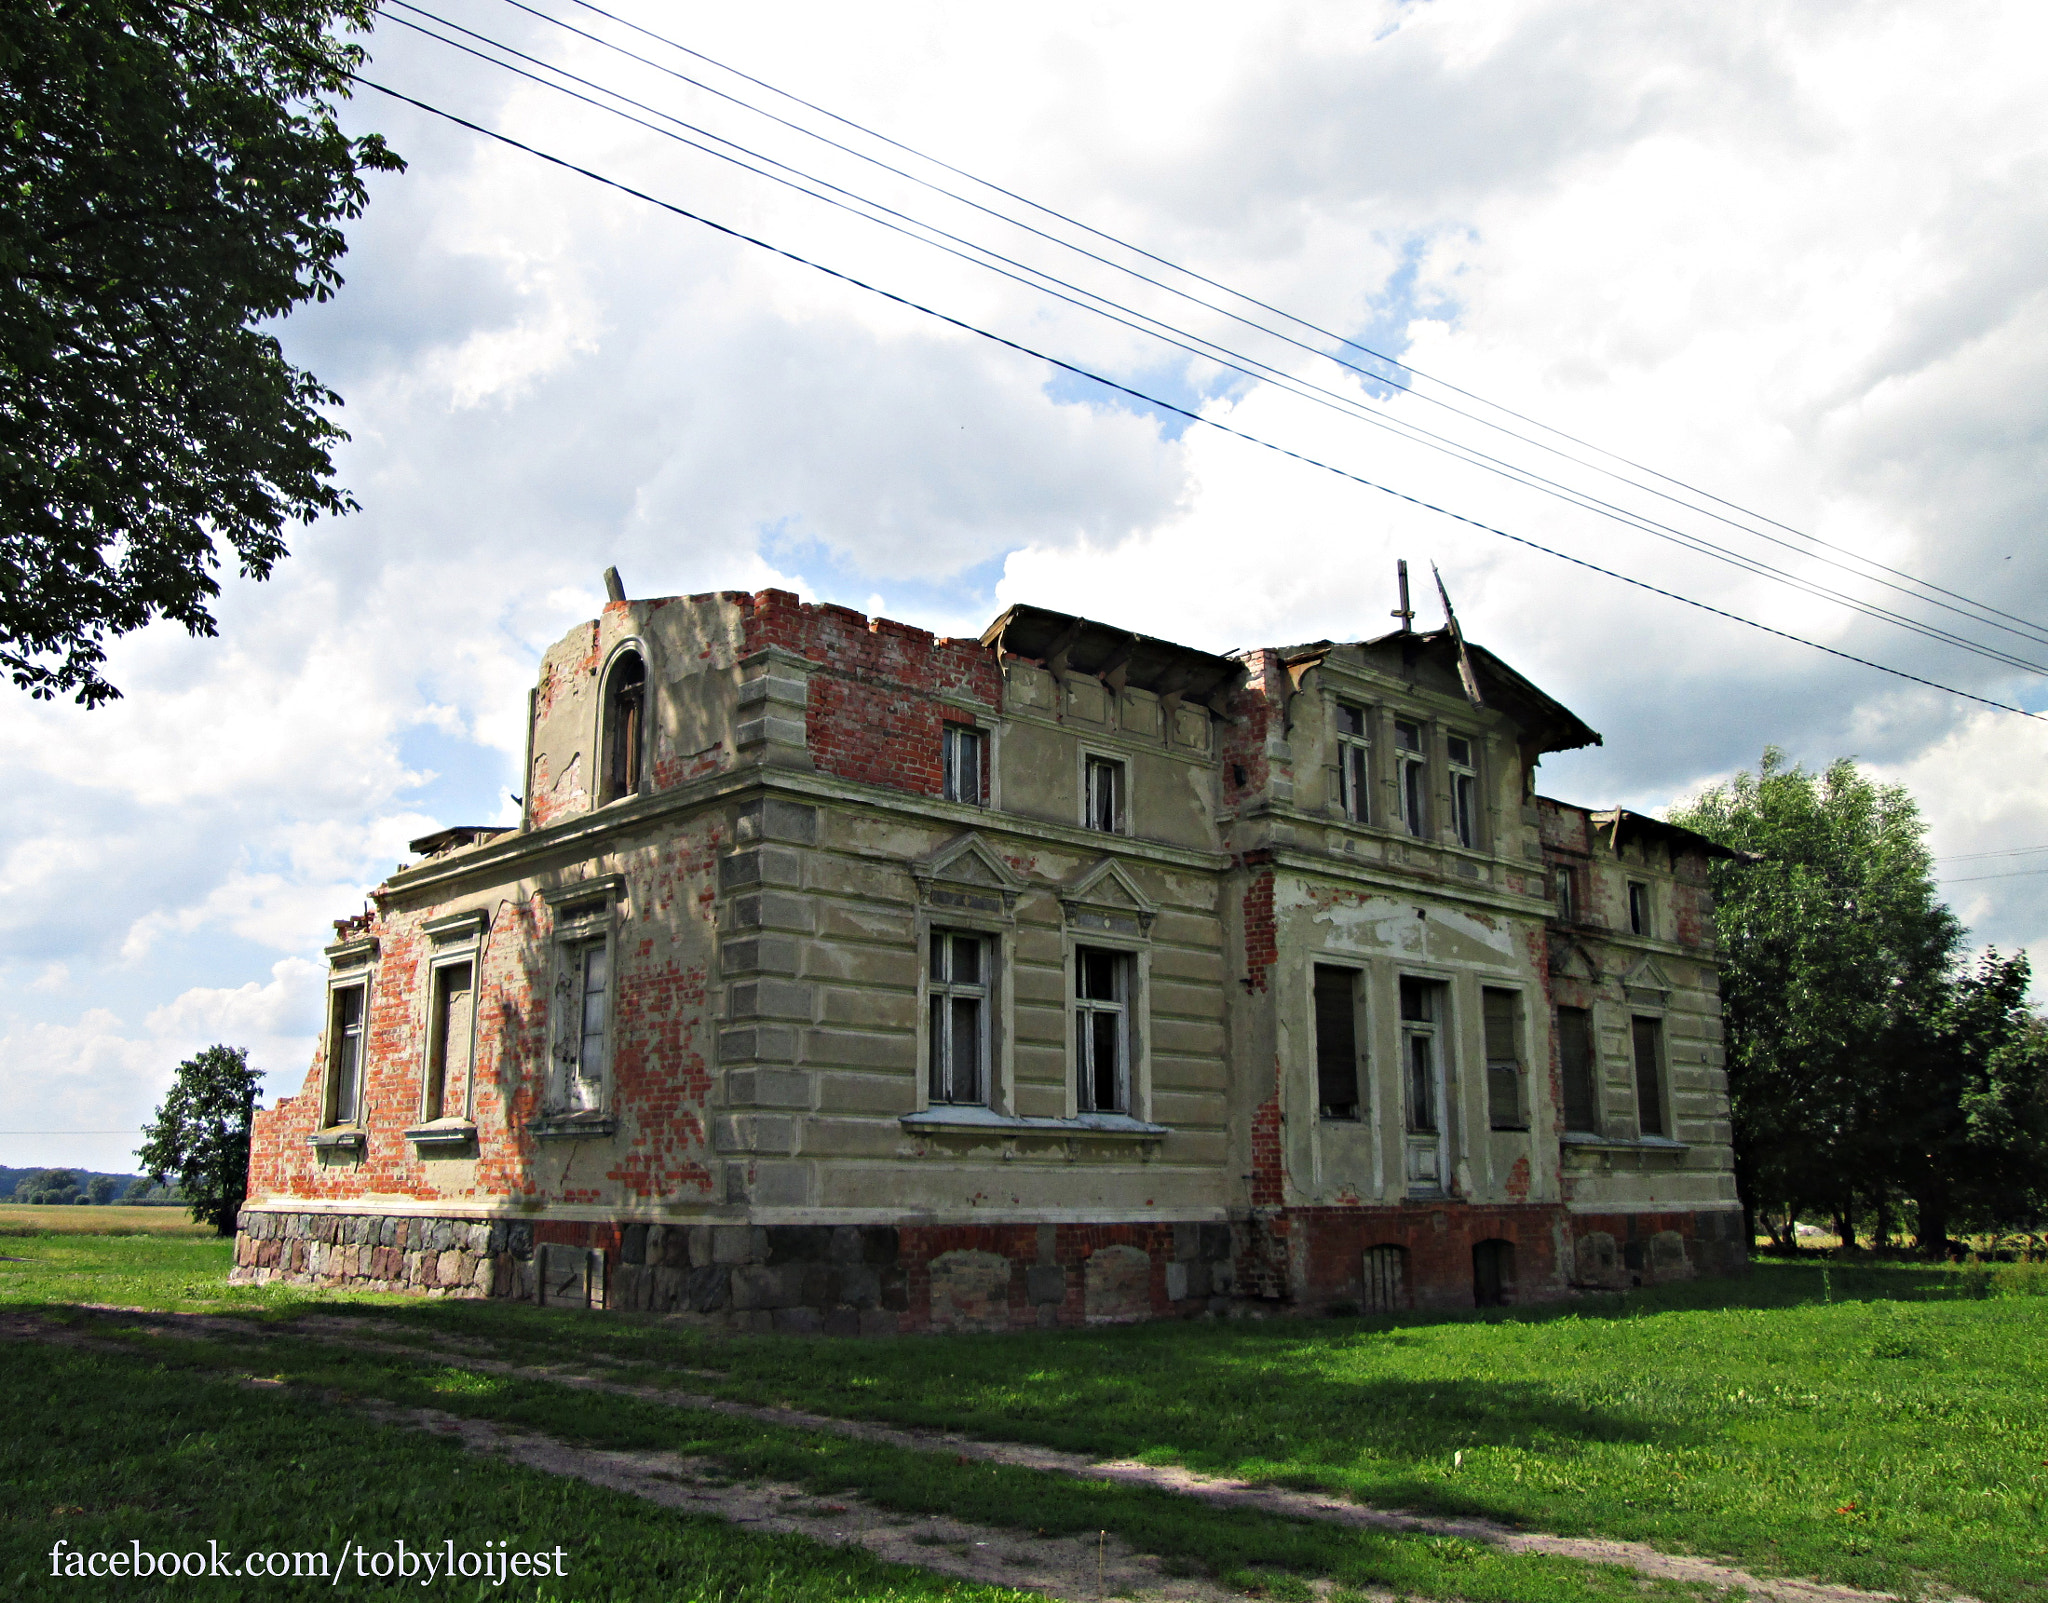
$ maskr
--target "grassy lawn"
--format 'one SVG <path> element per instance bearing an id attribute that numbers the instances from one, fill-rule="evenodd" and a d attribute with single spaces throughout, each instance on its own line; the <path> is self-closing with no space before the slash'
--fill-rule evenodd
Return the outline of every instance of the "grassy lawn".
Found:
<path id="1" fill-rule="evenodd" d="M 644 1318 L 382 1298 L 374 1311 L 420 1330 L 484 1337 L 506 1358 L 556 1364 L 580 1354 L 629 1366 L 622 1375 L 755 1401 L 1161 1461 L 1347 1493 L 1377 1505 L 1479 1513 L 1544 1530 L 1644 1539 L 1757 1567 L 1897 1591 L 1955 1587 L 1995 1603 L 2048 1600 L 2048 1297 L 1995 1295 L 1968 1269 L 1763 1263 L 1751 1277 L 1480 1317 L 1244 1322 L 896 1341 L 713 1338 Z M 1431 1595 L 1530 1599 L 1590 1595 L 1605 1588 L 1570 1565 L 1540 1571 L 1489 1553 L 1436 1553 L 1270 1521 L 1234 1523 L 1134 1492 L 1091 1488 L 740 1422 L 286 1342 L 277 1356 L 309 1383 L 340 1385 L 620 1445 L 690 1446 L 742 1469 L 978 1518 L 1064 1529 L 1104 1524 L 1155 1552 L 1183 1552 L 1221 1574 L 1265 1563 Z M 303 1293 L 223 1287 L 226 1253 L 216 1243 L 44 1237 L 0 1243 L 30 1264 L 0 1264 L 0 1301 L 236 1308 L 271 1318 L 310 1305 Z M 181 1365 L 232 1364 L 233 1354 L 188 1343 Z M 677 1368 L 714 1368 L 724 1379 L 670 1375 Z M 320 1297 L 331 1312 L 363 1303 Z M 190 1256 L 139 1261 L 171 1247 Z"/>
<path id="2" fill-rule="evenodd" d="M 316 1394 L 260 1388 L 135 1357 L 19 1345 L 0 1351 L 0 1592 L 20 1600 L 113 1597 L 222 1600 L 305 1596 L 716 1600 L 791 1603 L 1027 1603 L 1025 1594 L 957 1583 L 802 1539 L 748 1534 L 720 1521 L 652 1509 L 636 1498 L 476 1456 L 434 1436 L 379 1426 L 339 1411 Z M 344 1563 L 345 1578 L 87 1580 L 52 1578 L 50 1552 L 59 1541 L 90 1551 L 205 1552 L 210 1541 L 238 1559 L 253 1552 L 335 1554 L 352 1539 L 381 1554 L 401 1541 L 414 1551 L 504 1543 L 529 1553 L 563 1547 L 567 1580 L 437 1583 L 358 1576 Z"/>

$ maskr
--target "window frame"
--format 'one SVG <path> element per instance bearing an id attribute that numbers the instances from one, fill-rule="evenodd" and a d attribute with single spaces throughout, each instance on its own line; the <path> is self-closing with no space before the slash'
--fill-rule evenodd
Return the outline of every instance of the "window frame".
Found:
<path id="1" fill-rule="evenodd" d="M 1129 799 L 1130 763 L 1125 755 L 1083 747 L 1081 751 L 1081 824 L 1083 828 L 1100 833 L 1127 836 L 1130 832 L 1130 812 Z M 1111 805 L 1112 824 L 1098 824 L 1097 770 L 1113 774 Z"/>
<path id="2" fill-rule="evenodd" d="M 1654 911 L 1649 881 L 1631 878 L 1626 880 L 1627 911 L 1631 935 L 1652 939 L 1656 938 Z"/>
<path id="3" fill-rule="evenodd" d="M 435 957 L 428 967 L 428 1010 L 425 1049 L 418 1116 L 422 1124 L 453 1118 L 469 1119 L 474 1057 L 478 966 L 471 950 Z M 467 971 L 469 1014 L 465 1030 L 468 1040 L 462 1058 L 463 1083 L 456 1099 L 460 1110 L 451 1114 L 448 1077 L 451 1018 L 447 983 L 458 969 Z"/>
<path id="4" fill-rule="evenodd" d="M 1554 1010 L 1558 1049 L 1559 1087 L 1560 1093 L 1559 1122 L 1565 1135 L 1602 1136 L 1605 1127 L 1597 1018 L 1593 1008 L 1558 1004 Z M 1585 1020 L 1585 1094 L 1590 1120 L 1582 1126 L 1572 1121 L 1571 1069 L 1565 1058 L 1566 1033 L 1562 1017 L 1567 1013 L 1577 1014 Z"/>
<path id="5" fill-rule="evenodd" d="M 1528 1133 L 1533 1123 L 1532 1099 L 1529 1093 L 1527 1041 L 1527 998 L 1521 987 L 1483 985 L 1481 989 L 1481 1018 L 1482 1046 L 1486 1075 L 1487 1115 L 1489 1131 L 1508 1133 Z M 1507 997 L 1511 1009 L 1508 1024 L 1512 1054 L 1506 1058 L 1496 1054 L 1490 1031 L 1489 998 Z M 1513 1110 L 1507 1122 L 1501 1119 L 1499 1071 L 1504 1067 L 1512 1074 Z"/>
<path id="6" fill-rule="evenodd" d="M 1372 708 L 1340 698 L 1333 698 L 1331 720 L 1337 779 L 1336 796 L 1337 810 L 1350 822 L 1369 826 L 1372 822 Z M 1357 730 L 1346 730 L 1343 725 L 1346 714 L 1357 716 Z"/>
<path id="7" fill-rule="evenodd" d="M 1636 1131 L 1638 1140 L 1675 1141 L 1675 1134 L 1669 1099 L 1669 1051 L 1663 1013 L 1630 1013 L 1630 1051 L 1636 1103 Z M 1648 1062 L 1644 1062 L 1642 1035 L 1644 1025 L 1654 1034 Z M 1658 1127 L 1651 1130 L 1644 1118 L 1645 1108 L 1653 1110 Z"/>
<path id="8" fill-rule="evenodd" d="M 1075 942 L 1069 967 L 1070 978 L 1069 1011 L 1073 1021 L 1071 1083 L 1076 1117 L 1101 1114 L 1136 1118 L 1135 1019 L 1137 986 L 1134 981 L 1135 963 L 1133 954 L 1119 947 Z M 1099 1078 L 1093 1052 L 1098 1036 L 1092 1022 L 1099 1017 L 1113 1017 L 1117 1060 L 1113 1073 L 1120 1106 L 1100 1106 L 1095 1099 L 1094 1084 Z M 1093 956 L 1107 957 L 1111 964 L 1114 995 L 1106 999 L 1082 996 L 1083 965 Z"/>
<path id="9" fill-rule="evenodd" d="M 602 1123 L 607 1134 L 615 1111 L 618 998 L 620 985 L 617 928 L 624 877 L 615 875 L 571 884 L 542 892 L 555 917 L 548 943 L 553 974 L 547 1018 L 547 1054 L 538 1128 L 545 1135 L 558 1123 L 577 1131 Z M 599 1032 L 604 1059 L 600 1076 L 585 1075 L 582 1053 L 587 1038 L 588 956 L 601 949 L 605 960 L 604 1010 Z M 596 1079 L 594 1095 L 577 1084 Z M 565 1050 L 573 1039 L 575 1051 Z"/>
<path id="10" fill-rule="evenodd" d="M 1429 746 L 1432 730 L 1428 719 L 1396 717 L 1392 719 L 1392 747 L 1397 809 L 1396 821 L 1414 839 L 1429 840 L 1431 807 Z M 1417 743 L 1413 748 L 1403 746 L 1400 732 L 1405 728 L 1414 730 Z"/>
<path id="11" fill-rule="evenodd" d="M 597 735 L 593 745 L 597 758 L 595 805 L 600 806 L 647 792 L 653 677 L 649 654 L 643 642 L 636 637 L 618 642 L 608 656 L 598 680 Z M 629 657 L 638 662 L 640 678 L 627 716 L 627 732 L 621 737 L 613 704 L 618 692 L 617 680 Z M 624 754 L 624 772 L 619 774 L 617 758 L 621 748 Z"/>
<path id="12" fill-rule="evenodd" d="M 989 743 L 986 730 L 964 720 L 947 719 L 941 726 L 941 792 L 943 800 L 984 808 L 989 805 L 988 780 Z M 971 797 L 960 794 L 960 778 L 963 771 L 971 772 L 974 793 Z M 973 758 L 963 769 L 958 749 L 964 745 L 972 747 Z"/>
<path id="13" fill-rule="evenodd" d="M 328 1016 L 324 1080 L 321 1096 L 321 1128 L 328 1130 L 363 1130 L 371 985 L 371 970 L 364 966 L 330 978 L 327 992 Z M 353 1030 L 353 1062 L 350 1104 L 344 1116 L 341 1100 L 343 1084 L 341 1062 L 350 1038 L 349 1027 L 343 1023 L 342 1009 L 349 998 L 355 999 L 357 1009 Z"/>
<path id="14" fill-rule="evenodd" d="M 1473 850 L 1480 850 L 1481 836 L 1479 815 L 1480 777 L 1478 741 L 1470 735 L 1448 732 L 1444 735 L 1448 801 L 1452 834 L 1458 845 Z M 1455 757 L 1453 747 L 1463 744 L 1467 755 L 1462 763 Z"/>
<path id="15" fill-rule="evenodd" d="M 1369 1124 L 1372 1103 L 1369 1034 L 1368 971 L 1352 963 L 1326 962 L 1318 958 L 1311 959 L 1308 985 L 1310 1015 L 1307 1039 L 1314 1044 L 1314 1056 L 1310 1066 L 1317 1120 L 1321 1124 L 1355 1126 Z M 1334 1104 L 1325 1099 L 1322 975 L 1341 974 L 1349 977 L 1350 1071 L 1353 1077 L 1350 1113 L 1331 1113 Z"/>
<path id="16" fill-rule="evenodd" d="M 924 1039 L 920 1042 L 920 1061 L 924 1066 L 922 1108 L 998 1107 L 997 1044 L 1001 1034 L 998 1017 L 1001 937 L 986 930 L 934 922 L 927 928 L 921 941 L 923 983 L 919 1002 Z M 953 1051 L 958 1039 L 954 1030 L 936 1030 L 932 1016 L 939 1001 L 955 999 L 976 1000 L 981 1004 L 977 1038 L 979 1095 L 958 1096 Z M 950 969 L 959 941 L 972 941 L 979 952 L 980 980 L 970 983 L 932 973 L 938 965 Z M 937 1094 L 943 1076 L 947 1095 Z M 943 966 L 936 961 L 942 950 L 947 954 Z"/>
<path id="17" fill-rule="evenodd" d="M 1553 863 L 1552 868 L 1552 897 L 1559 922 L 1578 923 L 1579 894 L 1575 867 L 1567 863 Z"/>
<path id="18" fill-rule="evenodd" d="M 1452 1094 L 1455 1083 L 1455 1024 L 1450 976 L 1404 970 L 1396 974 L 1396 1018 L 1401 1048 L 1399 1067 L 1402 1107 L 1403 1186 L 1409 1196 L 1451 1195 L 1452 1186 Z M 1429 1048 L 1434 1127 L 1424 1128 L 1417 1125 L 1415 1099 L 1415 1043 L 1426 1040 Z M 1424 1019 L 1410 1018 L 1402 993 L 1410 982 L 1427 988 L 1434 1000 L 1435 1016 Z M 1414 1154 L 1424 1149 L 1425 1141 L 1433 1151 L 1435 1179 L 1416 1175 Z"/>

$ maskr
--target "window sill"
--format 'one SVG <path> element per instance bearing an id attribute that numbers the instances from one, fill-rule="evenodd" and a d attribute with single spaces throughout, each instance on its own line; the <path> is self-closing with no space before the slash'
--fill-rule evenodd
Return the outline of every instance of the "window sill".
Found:
<path id="1" fill-rule="evenodd" d="M 474 1145 L 477 1137 L 477 1129 L 473 1122 L 460 1118 L 444 1118 L 427 1122 L 404 1131 L 405 1138 L 421 1151 L 465 1148 Z"/>
<path id="2" fill-rule="evenodd" d="M 1135 1138 L 1157 1140 L 1169 1133 L 1168 1128 L 1120 1114 L 1083 1114 L 1071 1119 L 1012 1116 L 982 1106 L 942 1105 L 900 1117 L 902 1126 L 914 1132 L 948 1134 L 1046 1135 L 1075 1138 Z"/>
<path id="3" fill-rule="evenodd" d="M 615 1116 L 599 1113 L 578 1113 L 547 1116 L 528 1122 L 526 1131 L 537 1140 L 567 1140 L 608 1138 L 616 1134 L 617 1122 Z"/>
<path id="4" fill-rule="evenodd" d="M 1566 1132 L 1560 1137 L 1562 1145 L 1569 1147 L 1600 1150 L 1685 1152 L 1690 1150 L 1690 1144 L 1663 1137 L 1647 1136 L 1636 1138 L 1609 1137 L 1595 1133 L 1579 1132 Z"/>
<path id="5" fill-rule="evenodd" d="M 336 1125 L 312 1132 L 307 1138 L 309 1146 L 321 1152 L 344 1153 L 360 1155 L 366 1148 L 366 1133 L 357 1125 Z"/>

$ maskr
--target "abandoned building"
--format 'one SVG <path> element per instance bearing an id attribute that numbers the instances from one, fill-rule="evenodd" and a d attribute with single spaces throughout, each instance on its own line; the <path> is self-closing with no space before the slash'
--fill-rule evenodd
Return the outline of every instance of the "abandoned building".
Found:
<path id="1" fill-rule="evenodd" d="M 1732 1171 L 1708 862 L 1722 848 L 1667 822 L 1538 797 L 1537 761 L 1601 737 L 1497 658 L 1446 629 L 1219 656 L 1029 605 L 1009 608 L 979 639 L 952 639 L 773 590 L 633 601 L 616 598 L 547 653 L 530 700 L 523 818 L 516 829 L 451 828 L 425 838 L 331 945 L 325 1034 L 301 1094 L 259 1113 L 235 1275 L 663 1312 L 742 1330 L 870 1332 L 998 1328 L 1211 1313 L 1473 1306 L 1741 1269 L 1748 1258 Z"/>

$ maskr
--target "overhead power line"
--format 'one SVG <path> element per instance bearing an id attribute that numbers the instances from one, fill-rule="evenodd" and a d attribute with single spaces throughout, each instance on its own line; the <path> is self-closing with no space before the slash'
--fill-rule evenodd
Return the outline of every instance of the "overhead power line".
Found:
<path id="1" fill-rule="evenodd" d="M 413 12 L 484 46 L 688 131 L 682 135 L 397 15 L 390 20 L 462 53 L 885 228 L 1192 355 L 1336 411 L 1558 499 L 1751 574 L 2014 669 L 2048 676 L 2048 666 L 1873 604 L 1615 504 L 1420 427 L 1376 413 L 1355 398 L 1335 392 L 1249 356 L 825 180 L 586 77 L 575 74 L 405 0 L 387 0 L 390 7 Z M 727 148 L 713 150 L 702 138 Z M 755 161 L 781 171 L 764 171 Z M 1902 586 L 1885 586 L 1908 596 Z"/>
<path id="2" fill-rule="evenodd" d="M 1939 875 L 1935 876 L 1943 883 L 1950 884 L 1972 883 L 1990 880 L 2048 874 L 2048 868 L 2036 868 L 1981 875 L 1954 877 Z"/>
<path id="3" fill-rule="evenodd" d="M 733 239 L 825 275 L 944 324 L 1160 410 L 1526 548 L 1692 608 L 1857 665 L 1996 709 L 2031 718 L 2042 716 L 2026 709 L 1846 652 L 1611 569 L 1485 523 L 1158 397 L 767 241 L 431 103 L 358 74 L 351 74 L 352 81 L 397 101 Z"/>
<path id="4" fill-rule="evenodd" d="M 1536 429 L 1713 503 L 1703 506 L 1591 462 L 1414 388 L 1412 384 L 1398 385 L 1407 395 L 1766 541 L 1996 629 L 2038 643 L 2048 643 L 2048 628 L 1767 516 L 1477 394 L 1358 341 L 1299 316 L 878 131 L 587 0 L 569 0 L 579 8 L 971 184 L 1276 317 L 1293 326 Z M 1397 382 L 1254 318 L 1250 318 L 950 189 L 574 25 L 520 0 L 505 0 L 505 4 L 846 154 L 1239 323 L 1376 382 Z M 1808 543 L 1799 547 L 1713 508 L 1722 507 Z M 1887 573 L 1914 590 L 1878 577 Z"/>

